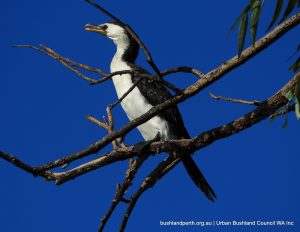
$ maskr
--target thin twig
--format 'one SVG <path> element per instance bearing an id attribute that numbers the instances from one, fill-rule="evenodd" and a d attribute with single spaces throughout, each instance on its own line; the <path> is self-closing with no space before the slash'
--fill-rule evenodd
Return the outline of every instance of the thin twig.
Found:
<path id="1" fill-rule="evenodd" d="M 104 122 L 104 123 L 90 115 L 87 116 L 87 119 L 92 122 L 99 126 L 100 127 L 104 129 L 110 134 L 112 133 L 114 129 L 114 125 L 113 118 L 112 114 L 109 108 L 107 107 L 108 122 Z M 115 140 L 113 140 L 112 143 L 112 145 L 114 149 L 118 149 L 117 141 Z"/>
<path id="2" fill-rule="evenodd" d="M 142 73 L 140 73 L 136 70 L 121 70 L 123 71 L 118 71 L 111 73 L 103 78 L 96 80 L 90 83 L 90 85 L 94 85 L 99 84 L 107 80 L 112 78 L 113 76 L 126 74 L 137 75 L 142 78 L 148 79 L 154 81 L 156 81 L 164 85 L 173 91 L 177 94 L 181 94 L 183 92 L 175 86 L 169 82 L 165 80 L 161 79 L 159 79 L 150 74 Z"/>
<path id="3" fill-rule="evenodd" d="M 106 224 L 109 219 L 117 206 L 122 200 L 129 187 L 130 187 L 134 179 L 137 172 L 144 162 L 149 156 L 150 155 L 144 155 L 134 160 L 131 161 L 128 169 L 126 172 L 125 180 L 124 180 L 123 184 L 118 187 L 114 198 L 109 209 L 108 210 L 101 220 L 101 224 L 99 229 L 98 232 L 102 232 L 103 231 Z M 130 202 L 131 201 L 127 202 L 130 203 Z"/>
<path id="4" fill-rule="evenodd" d="M 123 219 L 121 225 L 119 229 L 119 232 L 123 232 L 124 231 L 127 224 L 129 218 L 138 200 L 143 193 L 150 188 L 154 186 L 154 185 L 160 178 L 160 176 L 159 176 L 162 172 L 169 164 L 173 162 L 175 158 L 172 156 L 170 156 L 163 161 L 147 176 L 143 182 L 140 187 L 133 195 L 126 211 L 124 214 Z"/>
<path id="5" fill-rule="evenodd" d="M 134 70 L 128 70 L 118 71 L 108 74 L 98 68 L 94 68 L 87 65 L 76 62 L 68 58 L 62 56 L 52 49 L 44 45 L 40 45 L 41 49 L 35 46 L 30 44 L 25 44 L 27 45 L 13 45 L 13 47 L 20 48 L 28 48 L 33 49 L 42 53 L 56 60 L 65 66 L 65 67 L 73 72 L 83 79 L 89 82 L 90 85 L 94 85 L 99 84 L 111 79 L 113 76 L 125 74 L 130 74 L 134 75 L 139 74 L 141 77 L 157 81 L 161 83 L 173 91 L 178 94 L 182 93 L 182 91 L 175 86 L 169 82 L 162 79 L 161 80 L 157 78 L 156 78 L 150 74 L 144 74 L 146 73 L 141 74 Z M 100 79 L 96 79 L 90 78 L 82 74 L 82 73 L 72 67 L 76 67 L 87 70 L 87 71 L 94 72 L 103 76 L 105 76 L 104 77 Z M 163 75 L 167 75 L 171 73 L 172 72 L 165 74 Z"/>
<path id="6" fill-rule="evenodd" d="M 165 70 L 161 72 L 161 75 L 164 76 L 180 72 L 181 73 L 189 73 L 195 75 L 200 78 L 205 78 L 205 74 L 199 70 L 195 68 L 191 67 L 183 66 L 179 66 L 181 67 L 170 68 Z"/>
<path id="7" fill-rule="evenodd" d="M 262 104 L 261 102 L 256 100 L 252 101 L 248 101 L 240 99 L 228 98 L 230 97 L 217 96 L 210 92 L 209 91 L 210 96 L 214 99 L 218 101 L 219 100 L 227 101 L 235 103 L 239 103 L 243 104 L 250 105 L 258 106 Z"/>
<path id="8" fill-rule="evenodd" d="M 113 103 L 108 106 L 110 110 L 114 108 L 114 107 L 122 102 L 130 92 L 134 91 L 133 90 L 138 84 L 141 80 L 143 78 L 139 77 L 137 81 L 133 83 L 133 84 L 119 99 Z"/>
<path id="9" fill-rule="evenodd" d="M 33 175 L 34 176 L 40 176 L 45 178 L 46 180 L 51 181 L 55 180 L 56 178 L 53 172 L 48 171 L 42 172 L 44 173 L 39 173 L 38 169 L 27 164 L 18 159 L 14 156 L 10 154 L 0 151 L 0 158 L 1 158 L 12 164 L 18 168 L 19 168 Z"/>
<path id="10" fill-rule="evenodd" d="M 83 74 L 74 68 L 73 69 L 74 66 L 79 67 L 86 70 L 96 72 L 102 75 L 106 75 L 104 76 L 108 75 L 99 69 L 93 68 L 89 66 L 82 64 L 78 63 L 67 58 L 61 56 L 52 49 L 46 46 L 42 45 L 39 46 L 42 48 L 39 48 L 30 44 L 28 45 L 13 45 L 13 47 L 20 48 L 30 48 L 40 52 L 54 59 L 60 63 L 68 69 L 73 72 L 81 78 L 91 83 L 95 82 L 95 79 L 88 77 Z"/>
<path id="11" fill-rule="evenodd" d="M 91 122 L 92 122 L 102 128 L 108 131 L 109 129 L 107 124 L 102 122 L 99 120 L 95 118 L 91 115 L 89 115 L 85 118 Z"/>
<path id="12" fill-rule="evenodd" d="M 71 66 L 73 67 L 77 67 L 92 72 L 99 74 L 103 76 L 107 76 L 108 74 L 102 70 L 98 68 L 96 68 L 83 64 L 79 63 L 68 58 L 64 57 L 60 55 L 55 51 L 51 48 L 48 47 L 44 45 L 40 45 L 40 47 L 55 57 L 57 57 L 58 60 L 61 60 L 65 62 Z"/>
<path id="13" fill-rule="evenodd" d="M 108 121 L 108 133 L 111 134 L 113 133 L 114 129 L 114 121 L 113 116 L 111 112 L 111 108 L 108 106 L 106 110 L 107 111 Z M 114 149 L 118 149 L 117 141 L 115 140 L 113 140 L 112 143 Z"/>

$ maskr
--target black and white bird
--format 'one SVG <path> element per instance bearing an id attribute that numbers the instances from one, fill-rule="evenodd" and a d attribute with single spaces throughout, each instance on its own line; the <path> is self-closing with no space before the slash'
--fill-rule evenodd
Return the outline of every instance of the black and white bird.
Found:
<path id="1" fill-rule="evenodd" d="M 138 81 L 137 85 L 123 100 L 121 104 L 130 121 L 137 118 L 148 111 L 154 106 L 159 104 L 173 97 L 168 90 L 159 82 L 141 78 L 137 75 L 125 74 L 112 76 L 112 79 L 119 99 Z M 99 25 L 87 24 L 85 30 L 102 34 L 109 38 L 115 43 L 117 50 L 112 60 L 110 67 L 111 72 L 127 70 L 132 70 L 142 74 L 149 74 L 148 72 L 135 64 L 136 59 L 139 51 L 139 45 L 126 30 L 122 25 L 114 22 L 110 22 Z M 138 127 L 138 129 L 146 141 L 153 140 L 158 134 L 161 140 L 166 140 L 186 138 L 190 138 L 183 121 L 181 115 L 177 106 L 173 106 L 157 115 Z M 208 198 L 213 201 L 216 197 L 215 193 L 206 180 L 194 161 L 189 154 L 184 154 L 181 159 L 188 173 L 197 187 L 201 189 Z"/>

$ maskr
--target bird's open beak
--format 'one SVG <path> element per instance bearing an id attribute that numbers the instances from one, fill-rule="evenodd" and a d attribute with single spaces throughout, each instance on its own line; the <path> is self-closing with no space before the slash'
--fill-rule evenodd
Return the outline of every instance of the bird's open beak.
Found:
<path id="1" fill-rule="evenodd" d="M 101 26 L 99 26 L 91 24 L 86 24 L 85 26 L 85 30 L 87 31 L 100 33 L 101 34 L 105 36 L 107 35 L 107 33 L 105 29 Z"/>

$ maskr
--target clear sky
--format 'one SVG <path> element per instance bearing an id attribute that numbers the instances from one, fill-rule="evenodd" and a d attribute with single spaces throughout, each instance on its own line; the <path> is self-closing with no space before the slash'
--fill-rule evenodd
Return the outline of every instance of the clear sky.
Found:
<path id="1" fill-rule="evenodd" d="M 87 33 L 83 28 L 86 23 L 102 23 L 110 20 L 82 0 L 70 1 L 63 0 L 27 1 L 2 1 L 0 12 L 1 54 L 0 103 L 1 107 L 0 122 L 0 149 L 16 155 L 21 159 L 33 165 L 38 165 L 84 148 L 104 136 L 106 132 L 87 121 L 84 116 L 91 114 L 99 118 L 104 115 L 106 106 L 116 100 L 116 95 L 111 81 L 93 87 L 50 58 L 31 50 L 11 48 L 12 44 L 44 44 L 64 55 L 80 62 L 100 67 L 107 71 L 115 49 L 111 41 L 94 33 Z M 191 227 L 161 227 L 158 222 L 172 220 L 194 221 L 219 220 L 272 220 L 293 220 L 297 225 L 284 228 L 284 231 L 300 231 L 299 207 L 300 203 L 299 136 L 300 122 L 290 113 L 288 128 L 282 129 L 284 118 L 278 118 L 272 125 L 266 120 L 235 136 L 221 140 L 196 153 L 194 157 L 218 196 L 216 203 L 209 202 L 190 180 L 181 164 L 176 168 L 140 199 L 130 220 L 126 231 L 282 231 L 282 227 L 209 227 L 205 228 Z M 160 69 L 183 65 L 194 66 L 206 73 L 237 53 L 237 32 L 229 33 L 229 28 L 248 1 L 198 1 L 194 0 L 178 1 L 112 1 L 102 1 L 103 5 L 132 26 L 150 49 Z M 108 208 L 115 192 L 116 184 L 122 182 L 127 165 L 126 161 L 95 171 L 61 186 L 35 178 L 0 159 L 0 231 L 14 232 L 18 231 L 39 232 L 96 231 L 101 218 Z M 246 64 L 232 72 L 193 98 L 179 105 L 190 134 L 194 136 L 206 130 L 226 123 L 254 109 L 250 106 L 214 101 L 208 95 L 209 91 L 219 95 L 250 100 L 264 100 L 285 84 L 294 75 L 287 70 L 292 61 L 287 61 L 298 45 L 300 32 L 298 27 Z M 130 192 L 138 186 L 145 176 L 165 155 L 151 157 L 139 174 Z M 272 16 L 274 5 L 267 0 L 258 36 L 262 36 Z M 125 208 L 122 203 L 107 226 L 107 231 L 116 231 Z M 167 79 L 182 87 L 197 81 L 193 76 L 181 74 Z M 117 129 L 128 121 L 119 106 L 114 112 Z M 127 143 L 132 144 L 143 140 L 136 129 L 127 138 Z M 150 71 L 141 54 L 138 63 Z"/>

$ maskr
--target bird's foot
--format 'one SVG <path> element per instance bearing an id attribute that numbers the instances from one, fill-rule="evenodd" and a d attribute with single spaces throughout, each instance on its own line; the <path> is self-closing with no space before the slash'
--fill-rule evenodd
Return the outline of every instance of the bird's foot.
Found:
<path id="1" fill-rule="evenodd" d="M 134 150 L 138 151 L 139 154 L 142 154 L 148 146 L 149 146 L 154 142 L 160 141 L 161 137 L 159 133 L 157 133 L 157 134 L 152 140 L 144 141 L 140 142 L 135 145 L 134 146 Z"/>

